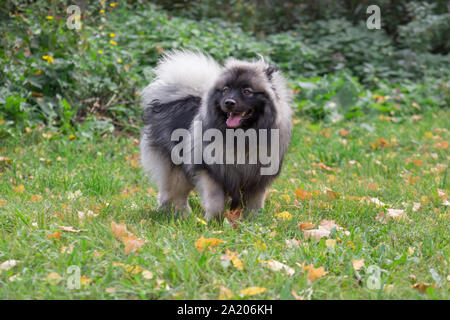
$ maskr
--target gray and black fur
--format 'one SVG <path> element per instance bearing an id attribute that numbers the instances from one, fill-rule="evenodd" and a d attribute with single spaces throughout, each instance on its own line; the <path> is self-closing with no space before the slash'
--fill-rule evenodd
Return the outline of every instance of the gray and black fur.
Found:
<path id="1" fill-rule="evenodd" d="M 279 71 L 268 65 L 262 60 L 249 62 L 232 59 L 227 60 L 222 67 L 211 58 L 202 54 L 184 51 L 176 51 L 165 55 L 155 70 L 156 78 L 143 92 L 144 119 L 145 127 L 142 134 L 140 146 L 143 166 L 151 175 L 159 190 L 159 203 L 161 207 L 172 206 L 179 211 L 190 211 L 187 200 L 189 192 L 194 188 L 199 191 L 206 214 L 206 220 L 222 215 L 227 198 L 231 198 L 231 208 L 243 207 L 251 211 L 256 211 L 264 206 L 264 201 L 267 189 L 278 174 L 281 167 L 281 161 L 289 143 L 292 129 L 291 119 L 290 96 L 283 77 Z M 211 127 L 225 133 L 229 113 L 243 115 L 237 128 L 244 129 L 279 129 L 280 137 L 278 148 L 281 159 L 278 171 L 275 175 L 260 175 L 261 164 L 197 164 L 175 165 L 171 160 L 171 151 L 178 141 L 171 141 L 172 132 L 176 129 L 182 128 L 193 131 L 192 123 L 200 120 L 204 132 Z M 256 147 L 247 144 L 247 153 Z M 197 139 L 192 145 L 205 142 Z"/>

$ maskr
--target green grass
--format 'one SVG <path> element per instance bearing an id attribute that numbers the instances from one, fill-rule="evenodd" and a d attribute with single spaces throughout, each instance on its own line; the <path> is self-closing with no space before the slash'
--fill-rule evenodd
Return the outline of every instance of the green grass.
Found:
<path id="1" fill-rule="evenodd" d="M 190 202 L 195 212 L 185 220 L 156 211 L 156 194 L 148 189 L 154 187 L 129 158 L 139 152 L 136 137 L 110 134 L 90 140 L 77 133 L 75 138 L 55 131 L 49 138 L 47 128 L 35 128 L 30 132 L 2 140 L 0 155 L 12 160 L 0 162 L 0 263 L 13 259 L 19 261 L 15 267 L 0 272 L 0 299 L 218 299 L 220 286 L 225 286 L 239 299 L 239 291 L 250 286 L 265 287 L 268 291 L 253 297 L 272 299 L 293 299 L 292 290 L 304 298 L 321 299 L 449 299 L 449 214 L 436 190 L 449 191 L 444 165 L 448 164 L 448 149 L 437 148 L 436 143 L 449 141 L 448 122 L 450 112 L 441 110 L 418 121 L 406 119 L 398 124 L 378 119 L 369 124 L 374 130 L 369 132 L 360 121 L 337 125 L 313 124 L 297 119 L 291 144 L 281 175 L 272 186 L 264 210 L 250 221 L 245 221 L 237 228 L 232 228 L 229 223 L 204 225 L 196 219 L 204 217 L 197 194 L 190 195 Z M 331 237 L 338 240 L 334 249 L 326 247 L 325 238 L 317 242 L 303 239 L 303 233 L 297 225 L 301 222 L 319 223 L 323 219 L 332 219 L 351 233 L 348 237 L 340 231 L 332 232 Z M 110 221 L 125 222 L 131 232 L 147 242 L 137 253 L 126 255 L 122 243 L 112 235 Z M 405 209 L 407 219 L 390 221 L 385 224 L 374 219 L 384 208 L 352 199 L 347 196 L 375 197 L 396 209 Z M 78 289 L 69 289 L 66 284 L 68 266 L 79 266 L 82 274 L 91 281 Z M 295 189 L 323 191 L 325 186 L 340 194 L 338 199 L 332 200 L 322 193 L 309 200 L 295 199 Z M 199 252 L 195 247 L 195 241 L 202 236 L 227 241 L 209 252 Z M 257 260 L 275 259 L 295 269 L 295 275 L 289 276 L 283 271 L 274 272 Z M 381 268 L 381 289 L 368 289 L 368 268 L 372 264 Z M 227 249 L 235 252 L 245 265 L 242 271 L 223 263 L 221 257 Z M 323 267 L 328 273 L 312 282 L 308 280 L 302 264 Z M 153 279 L 147 279 L 114 263 L 137 266 L 154 273 Z M 100 214 L 83 222 L 78 218 L 77 211 L 89 211 Z M 390 146 L 375 149 L 369 144 L 381 137 L 388 141 Z M 364 258 L 365 266 L 356 273 L 351 261 Z M 422 282 L 433 284 L 423 292 L 412 288 L 413 284 Z M 59 284 L 45 279 L 53 271 L 63 278 Z M 83 231 L 76 233 L 60 231 L 59 226 L 72 226 Z M 342 125 L 350 132 L 344 144 L 338 130 Z M 275 215 L 286 210 L 292 215 L 292 220 L 282 220 Z M 288 248 L 286 239 L 299 239 L 300 245 Z M 59 240 L 49 239 L 48 235 L 58 231 L 62 232 Z M 81 190 L 81 196 L 68 200 L 69 193 Z M 422 202 L 422 209 L 413 212 L 413 202 Z M 73 247 L 72 253 L 61 253 L 62 246 Z M 325 163 L 332 171 L 321 169 L 316 163 Z M 423 160 L 421 167 L 411 161 L 415 159 Z M 170 288 L 158 284 L 158 279 L 164 280 Z M 13 188 L 23 184 L 23 194 Z M 358 161 L 360 167 L 348 163 L 352 160 Z M 32 201 L 40 194 L 42 200 Z"/>

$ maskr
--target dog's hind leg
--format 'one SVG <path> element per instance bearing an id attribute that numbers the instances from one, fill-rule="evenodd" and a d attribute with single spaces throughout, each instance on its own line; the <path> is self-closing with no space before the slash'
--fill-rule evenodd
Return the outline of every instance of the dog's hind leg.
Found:
<path id="1" fill-rule="evenodd" d="M 159 194 L 159 199 L 160 207 L 173 207 L 177 212 L 181 212 L 185 216 L 192 211 L 188 203 L 188 198 L 189 192 L 193 189 L 193 185 L 188 179 L 185 173 L 179 168 L 173 168 L 170 172 L 161 183 Z"/>
<path id="2" fill-rule="evenodd" d="M 144 138 L 141 141 L 141 155 L 143 167 L 150 175 L 153 181 L 158 186 L 158 197 L 159 209 L 163 210 L 168 209 L 172 209 L 181 212 L 185 215 L 191 211 L 188 202 L 188 198 L 189 192 L 193 189 L 193 185 L 189 180 L 181 168 L 175 167 L 171 164 L 170 159 L 162 152 L 156 148 L 148 146 Z"/>
<path id="3" fill-rule="evenodd" d="M 205 212 L 205 220 L 210 220 L 214 218 L 218 218 L 223 213 L 225 204 L 225 194 L 223 190 L 218 183 L 217 183 L 204 171 L 201 172 L 196 175 L 196 186 L 200 193 L 202 202 Z"/>

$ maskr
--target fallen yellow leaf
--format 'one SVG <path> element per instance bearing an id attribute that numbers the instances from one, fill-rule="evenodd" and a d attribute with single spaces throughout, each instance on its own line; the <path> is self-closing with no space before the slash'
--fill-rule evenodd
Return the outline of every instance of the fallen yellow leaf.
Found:
<path id="1" fill-rule="evenodd" d="M 292 216 L 288 211 L 284 211 L 275 215 L 277 216 L 277 217 L 283 220 L 288 220 L 286 221 L 292 220 Z"/>
<path id="2" fill-rule="evenodd" d="M 82 285 L 86 285 L 85 286 L 90 284 L 92 280 L 86 276 L 84 275 L 80 277 L 80 282 Z"/>
<path id="3" fill-rule="evenodd" d="M 221 260 L 227 260 L 231 261 L 234 267 L 239 270 L 243 270 L 244 269 L 244 265 L 242 261 L 237 257 L 237 253 L 235 252 L 233 252 L 227 249 L 226 252 L 226 254 L 221 256 Z"/>
<path id="4" fill-rule="evenodd" d="M 15 192 L 20 194 L 24 192 L 24 186 L 25 185 L 21 184 L 18 186 L 13 186 L 13 189 Z"/>
<path id="5" fill-rule="evenodd" d="M 252 296 L 257 295 L 263 293 L 264 293 L 268 290 L 266 288 L 262 287 L 249 287 L 240 291 L 240 294 L 244 296 Z"/>

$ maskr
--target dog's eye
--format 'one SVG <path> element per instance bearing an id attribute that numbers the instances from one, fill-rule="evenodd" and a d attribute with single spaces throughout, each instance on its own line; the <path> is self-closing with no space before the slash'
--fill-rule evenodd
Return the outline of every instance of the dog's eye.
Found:
<path id="1" fill-rule="evenodd" d="M 226 85 L 222 90 L 223 93 L 225 94 L 229 92 L 229 89 Z"/>
<path id="2" fill-rule="evenodd" d="M 244 88 L 243 90 L 242 88 L 242 93 L 245 95 L 249 95 L 253 93 L 252 89 L 250 88 Z"/>

